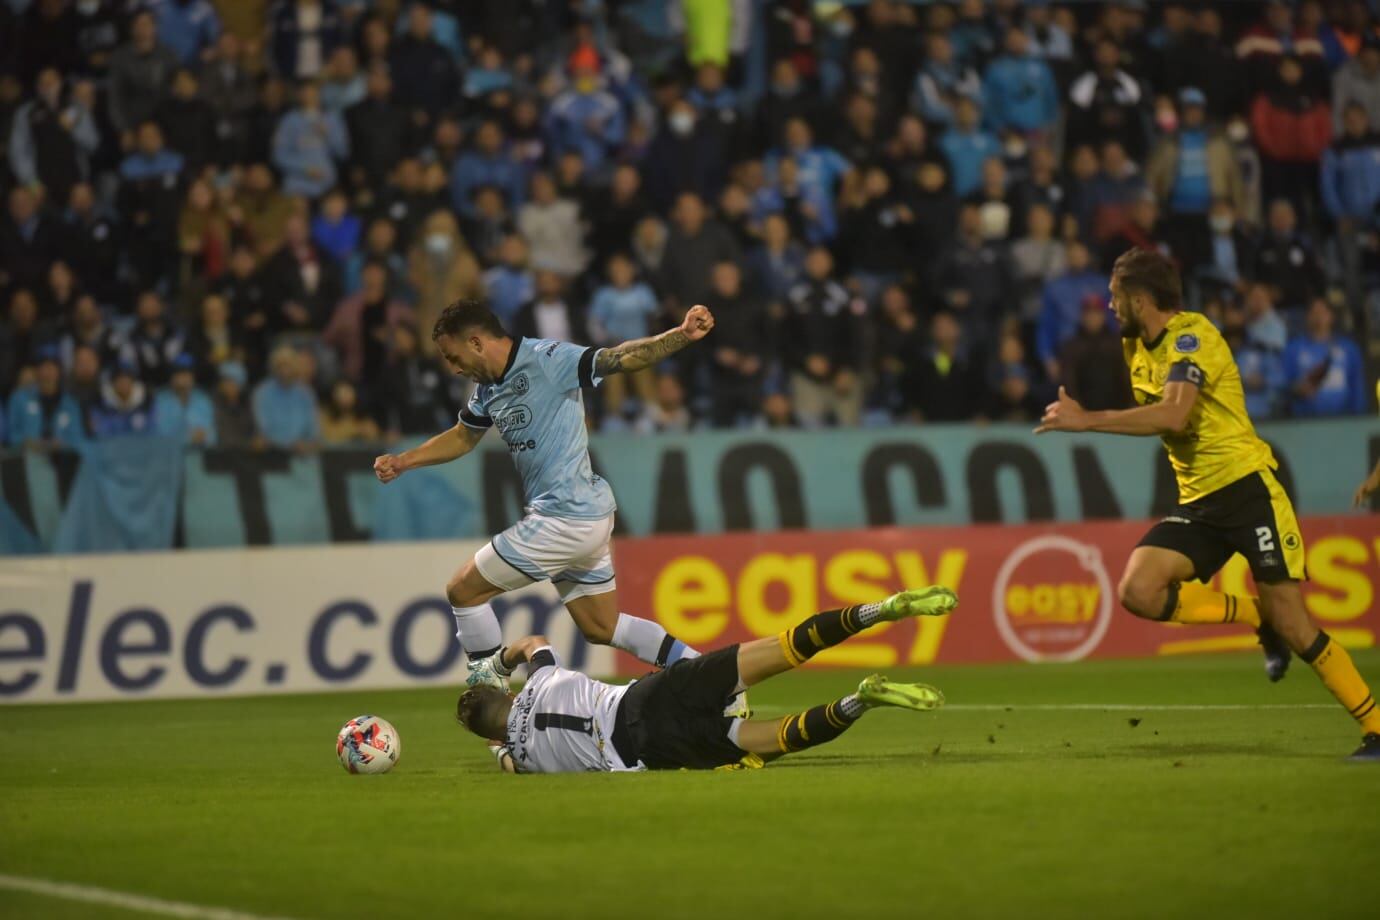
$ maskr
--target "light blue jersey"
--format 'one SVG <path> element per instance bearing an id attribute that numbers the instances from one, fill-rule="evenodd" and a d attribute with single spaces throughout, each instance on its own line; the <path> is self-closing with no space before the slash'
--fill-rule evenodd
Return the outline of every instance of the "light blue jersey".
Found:
<path id="1" fill-rule="evenodd" d="M 603 519 L 614 512 L 617 507 L 609 484 L 591 471 L 581 388 L 595 386 L 603 380 L 594 373 L 594 359 L 598 349 L 550 340 L 527 339 L 517 336 L 508 363 L 497 383 L 477 385 L 466 407 L 459 413 L 459 422 L 478 431 L 496 426 L 511 453 L 523 483 L 527 514 L 583 520 Z"/>

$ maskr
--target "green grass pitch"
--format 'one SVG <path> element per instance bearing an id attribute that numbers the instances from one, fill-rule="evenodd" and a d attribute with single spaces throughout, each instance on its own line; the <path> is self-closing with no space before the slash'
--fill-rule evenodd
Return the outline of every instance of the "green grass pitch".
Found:
<path id="1" fill-rule="evenodd" d="M 6 707 L 7 745 L 0 818 L 0 873 L 91 885 L 160 898 L 291 917 L 389 916 L 682 917 L 1342 917 L 1370 915 L 1380 848 L 1380 766 L 1344 763 L 1359 734 L 1303 664 L 1278 686 L 1266 683 L 1255 655 L 1127 662 L 942 668 L 891 675 L 931 681 L 946 690 L 950 706 L 936 714 L 874 711 L 837 742 L 758 771 L 525 777 L 500 776 L 482 745 L 453 724 L 454 691 L 448 689 L 124 704 Z M 334 733 L 345 720 L 366 711 L 394 721 L 404 742 L 401 763 L 385 777 L 349 776 L 334 761 Z M 774 716 L 831 699 L 856 685 L 859 673 L 818 671 L 785 675 L 751 694 L 760 715 Z M 0 917 L 129 917 L 138 913 L 0 890 Z M 1380 683 L 1380 651 L 1355 656 L 1372 683 Z"/>

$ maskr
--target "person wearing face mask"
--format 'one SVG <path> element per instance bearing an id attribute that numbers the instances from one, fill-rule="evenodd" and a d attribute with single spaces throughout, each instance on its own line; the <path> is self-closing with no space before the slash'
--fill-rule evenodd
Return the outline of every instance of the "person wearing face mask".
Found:
<path id="1" fill-rule="evenodd" d="M 677 99 L 670 107 L 649 148 L 642 165 L 648 197 L 654 207 L 667 211 L 681 193 L 692 192 L 704 198 L 716 198 L 725 178 L 724 167 L 727 152 L 724 135 L 698 116 L 692 104 L 687 99 Z"/>
<path id="2" fill-rule="evenodd" d="M 86 178 L 90 170 L 90 158 L 100 145 L 100 138 L 93 115 L 95 96 L 91 84 L 80 84 L 73 89 L 70 100 L 64 100 L 61 74 L 55 68 L 46 68 L 39 72 L 35 85 L 35 99 L 18 108 L 11 123 L 9 150 L 10 167 L 19 185 L 44 185 L 50 200 L 65 202 L 72 186 Z"/>
<path id="3" fill-rule="evenodd" d="M 1152 153 L 1147 172 L 1148 185 L 1168 212 L 1166 231 L 1172 250 L 1181 256 L 1185 270 L 1191 271 L 1206 261 L 1208 248 L 1206 217 L 1214 199 L 1227 199 L 1239 210 L 1244 197 L 1241 175 L 1228 140 L 1217 129 L 1206 122 L 1206 96 L 1194 86 L 1179 91 L 1178 99 L 1181 115 L 1172 129 L 1161 138 Z"/>
<path id="4" fill-rule="evenodd" d="M 416 296 L 415 306 L 419 328 L 428 329 L 445 306 L 459 299 L 481 296 L 483 290 L 480 266 L 467 242 L 460 233 L 457 221 L 449 210 L 441 209 L 433 212 L 425 219 L 408 253 L 408 277 Z M 433 353 L 433 345 L 428 337 L 421 344 L 421 352 L 429 356 Z"/>
<path id="5" fill-rule="evenodd" d="M 1231 200 L 1221 197 L 1213 202 L 1208 219 L 1207 250 L 1196 263 L 1198 280 L 1212 286 L 1235 290 L 1242 282 L 1246 274 L 1252 271 L 1255 261 L 1256 240 L 1246 223 L 1237 219 L 1237 212 Z"/>

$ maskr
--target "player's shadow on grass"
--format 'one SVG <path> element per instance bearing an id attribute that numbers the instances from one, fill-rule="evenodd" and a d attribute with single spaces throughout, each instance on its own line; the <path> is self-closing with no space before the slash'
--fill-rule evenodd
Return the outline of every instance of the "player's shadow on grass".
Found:
<path id="1" fill-rule="evenodd" d="M 1316 759 L 1318 754 L 1299 750 L 1277 743 L 1232 743 L 1210 742 L 1175 743 L 1166 741 L 1156 741 L 1140 744 L 1124 745 L 1109 752 L 1116 756 L 1149 759 L 1190 756 L 1263 756 L 1273 758 Z"/>
<path id="2" fill-rule="evenodd" d="M 1174 743 L 1167 740 L 1140 744 L 1133 744 L 1110 747 L 1020 749 L 1016 746 L 997 744 L 970 745 L 959 742 L 950 742 L 938 753 L 920 753 L 905 755 L 905 759 L 935 764 L 974 764 L 1000 762 L 1007 765 L 1022 761 L 1045 763 L 1063 761 L 1100 760 L 1145 760 L 1174 761 L 1190 758 L 1237 757 L 1258 757 L 1298 759 L 1316 759 L 1318 755 L 1270 743 L 1251 744 L 1206 742 Z"/>
<path id="3" fill-rule="evenodd" d="M 919 764 L 932 759 L 929 755 L 923 752 L 894 752 L 881 754 L 863 755 L 831 754 L 814 754 L 804 757 L 788 758 L 771 762 L 768 768 L 775 770 L 786 768 L 829 766 L 853 767 L 883 764 L 897 765 L 903 763 Z"/>

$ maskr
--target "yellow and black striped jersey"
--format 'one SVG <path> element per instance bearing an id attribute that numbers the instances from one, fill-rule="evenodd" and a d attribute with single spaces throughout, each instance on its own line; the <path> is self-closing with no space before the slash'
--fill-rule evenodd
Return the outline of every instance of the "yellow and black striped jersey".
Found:
<path id="1" fill-rule="evenodd" d="M 1178 482 L 1180 502 L 1187 504 L 1251 473 L 1277 467 L 1270 447 L 1258 437 L 1247 414 L 1240 375 L 1228 345 L 1210 321 L 1200 313 L 1182 312 L 1173 315 L 1160 335 L 1148 345 L 1139 338 L 1122 340 L 1136 403 L 1144 405 L 1160 402 L 1167 381 L 1183 380 L 1197 386 L 1199 392 L 1185 432 L 1162 437 Z"/>

